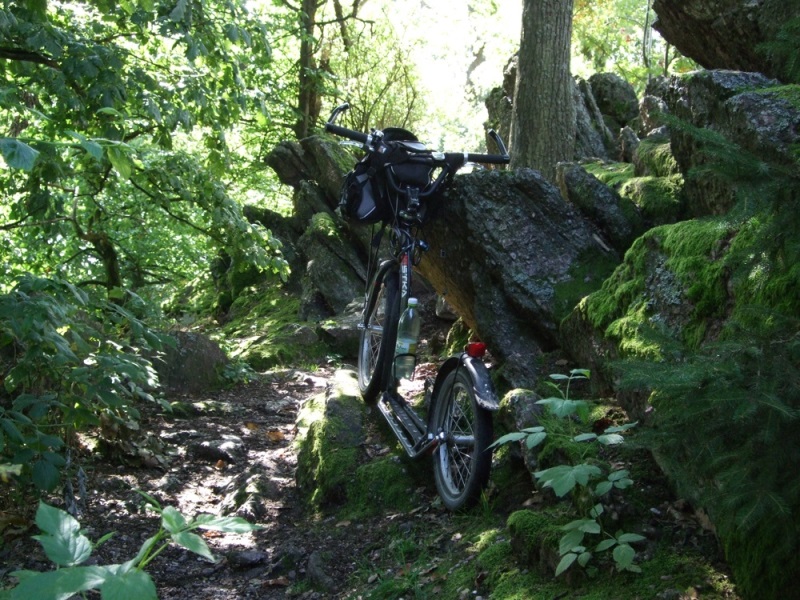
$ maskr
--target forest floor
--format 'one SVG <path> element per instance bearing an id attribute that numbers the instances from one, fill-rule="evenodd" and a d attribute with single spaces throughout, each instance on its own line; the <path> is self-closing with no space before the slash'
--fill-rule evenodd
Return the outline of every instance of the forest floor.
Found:
<path id="1" fill-rule="evenodd" d="M 516 506 L 487 504 L 461 516 L 447 512 L 438 501 L 432 483 L 423 483 L 413 492 L 419 506 L 402 514 L 385 514 L 355 522 L 310 513 L 296 486 L 295 420 L 301 403 L 324 390 L 334 370 L 322 368 L 313 372 L 286 370 L 262 375 L 252 382 L 198 397 L 179 398 L 185 414 L 166 416 L 155 410 L 143 416 L 142 429 L 153 433 L 150 444 L 137 447 L 138 458 L 127 464 L 84 457 L 82 467 L 87 476 L 84 496 L 76 493 L 80 522 L 91 541 L 113 531 L 115 535 L 95 550 L 89 564 L 119 564 L 135 556 L 143 542 L 159 529 L 158 516 L 146 508 L 140 489 L 165 506 L 176 506 L 184 515 L 221 514 L 246 491 L 259 488 L 259 501 L 242 504 L 238 511 L 264 528 L 248 534 L 206 532 L 203 537 L 218 560 L 215 564 L 172 545 L 149 566 L 161 599 L 190 600 L 361 598 L 454 598 L 576 598 L 587 598 L 587 586 L 564 587 L 550 595 L 513 596 L 489 589 L 488 581 L 499 581 L 498 575 L 486 571 L 492 567 L 476 567 L 475 541 L 494 531 L 494 542 L 503 542 L 505 520 L 511 510 L 532 505 L 520 498 Z M 657 485 L 651 499 L 653 524 L 670 531 L 677 554 L 700 557 L 692 561 L 718 565 L 718 550 L 713 536 L 671 496 L 667 486 Z M 9 585 L 9 573 L 19 569 L 47 570 L 52 568 L 39 545 L 30 537 L 37 532 L 29 519 L 35 506 L 3 512 L 0 570 L 3 585 Z M 681 577 L 675 562 L 656 575 L 645 594 L 628 595 L 623 591 L 604 597 L 673 600 L 685 598 L 736 598 L 721 566 L 692 575 L 697 581 Z M 374 424 L 368 441 L 372 455 L 385 455 L 392 451 L 385 433 Z M 454 587 L 448 580 L 457 578 L 462 582 Z M 514 575 L 507 563 L 499 568 Z M 433 480 L 421 474 L 420 481 Z"/>

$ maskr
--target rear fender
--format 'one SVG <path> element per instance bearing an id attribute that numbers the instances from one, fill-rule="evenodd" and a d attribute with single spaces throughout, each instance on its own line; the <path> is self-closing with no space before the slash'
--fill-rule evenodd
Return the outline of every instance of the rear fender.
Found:
<path id="1" fill-rule="evenodd" d="M 485 409 L 493 412 L 499 410 L 499 401 L 488 371 L 482 360 L 471 357 L 464 352 L 459 356 L 453 356 L 447 359 L 440 368 L 435 381 L 431 398 L 433 403 L 441 392 L 444 381 L 451 372 L 458 368 L 463 368 L 468 371 L 478 405 Z"/>

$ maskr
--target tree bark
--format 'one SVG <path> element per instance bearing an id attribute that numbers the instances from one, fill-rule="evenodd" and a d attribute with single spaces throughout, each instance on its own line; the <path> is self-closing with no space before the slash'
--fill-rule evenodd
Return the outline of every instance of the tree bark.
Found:
<path id="1" fill-rule="evenodd" d="M 570 53 L 573 0 L 525 0 L 518 71 L 513 108 L 511 144 L 512 168 L 530 167 L 538 170 L 552 183 L 556 178 L 556 163 L 573 159 L 575 136 L 575 111 L 570 70 Z"/>
<path id="2" fill-rule="evenodd" d="M 316 11 L 321 4 L 316 0 L 303 0 L 300 17 L 301 29 L 298 106 L 299 118 L 294 129 L 299 140 L 308 136 L 313 125 L 319 116 L 320 109 L 317 88 L 316 63 L 314 57 L 314 31 L 316 24 Z"/>

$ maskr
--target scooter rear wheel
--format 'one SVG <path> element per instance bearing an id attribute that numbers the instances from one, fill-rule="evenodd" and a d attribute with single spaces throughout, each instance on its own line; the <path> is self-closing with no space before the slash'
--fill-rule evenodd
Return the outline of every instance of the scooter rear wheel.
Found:
<path id="1" fill-rule="evenodd" d="M 492 413 L 477 403 L 474 391 L 475 385 L 467 369 L 457 367 L 444 379 L 441 391 L 433 401 L 433 429 L 441 441 L 435 450 L 433 456 L 436 487 L 446 507 L 454 511 L 473 506 L 488 482 L 492 459 L 492 450 L 488 448 L 493 439 Z"/>

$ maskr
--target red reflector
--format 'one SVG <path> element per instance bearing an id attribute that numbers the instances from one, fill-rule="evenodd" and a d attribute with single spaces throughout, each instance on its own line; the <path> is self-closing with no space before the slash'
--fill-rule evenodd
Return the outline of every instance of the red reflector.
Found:
<path id="1" fill-rule="evenodd" d="M 486 344 L 482 342 L 471 342 L 467 344 L 465 349 L 466 353 L 471 357 L 476 358 L 481 358 L 485 355 L 486 351 Z"/>

